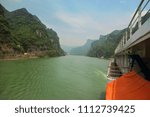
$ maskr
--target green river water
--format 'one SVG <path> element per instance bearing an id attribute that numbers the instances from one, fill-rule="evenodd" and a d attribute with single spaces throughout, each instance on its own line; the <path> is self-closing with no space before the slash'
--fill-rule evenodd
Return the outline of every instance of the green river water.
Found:
<path id="1" fill-rule="evenodd" d="M 106 76 L 108 64 L 108 60 L 101 59 L 81 56 L 62 56 L 64 57 L 48 58 L 42 58 L 32 59 L 20 60 L 0 61 L 0 99 L 36 99 L 63 99 L 61 100 L 68 99 L 90 99 L 95 100 L 100 99 L 104 99 L 105 95 L 106 80 Z"/>

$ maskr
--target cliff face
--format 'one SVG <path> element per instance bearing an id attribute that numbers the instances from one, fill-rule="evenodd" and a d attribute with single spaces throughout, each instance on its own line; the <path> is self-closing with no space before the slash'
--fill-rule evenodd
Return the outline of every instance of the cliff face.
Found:
<path id="1" fill-rule="evenodd" d="M 111 57 L 114 53 L 114 51 L 116 48 L 121 38 L 123 33 L 124 33 L 125 30 L 116 30 L 111 33 L 106 35 L 100 36 L 99 40 L 94 41 L 91 45 L 91 47 L 88 53 L 88 56 L 95 57 L 103 57 L 107 58 Z"/>
<path id="2" fill-rule="evenodd" d="M 121 38 L 123 33 L 124 33 L 125 29 L 123 30 L 116 30 L 110 33 L 111 34 L 104 35 L 100 35 L 100 36 L 98 40 L 87 40 L 87 42 L 82 46 L 71 49 L 70 54 L 75 55 L 81 55 L 93 57 L 99 57 L 97 58 L 102 57 L 108 58 L 111 57 L 114 53 L 114 51 L 118 44 Z"/>
<path id="3" fill-rule="evenodd" d="M 49 29 L 35 16 L 31 14 L 24 8 L 20 9 L 10 12 L 5 9 L 1 4 L 0 7 L 0 52 L 0 58 L 4 58 L 6 56 L 15 56 L 19 54 L 21 54 L 20 55 L 25 53 L 36 56 L 59 56 L 64 55 L 64 51 L 61 48 L 59 42 L 59 38 L 54 30 L 50 29 Z"/>
<path id="4" fill-rule="evenodd" d="M 115 50 L 121 38 L 123 33 L 124 33 L 125 29 L 123 30 L 116 30 L 110 33 L 111 34 L 104 35 L 100 35 L 100 36 L 98 40 L 87 40 L 87 42 L 82 46 L 75 48 L 73 48 L 70 52 L 70 54 L 77 55 L 83 55 L 93 57 L 99 57 L 97 58 L 102 57 L 108 58 L 110 57 L 114 54 L 114 50 Z"/>

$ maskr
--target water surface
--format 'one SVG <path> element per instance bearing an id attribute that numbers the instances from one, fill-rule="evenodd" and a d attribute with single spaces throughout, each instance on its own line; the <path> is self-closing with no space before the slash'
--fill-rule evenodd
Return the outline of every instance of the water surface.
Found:
<path id="1" fill-rule="evenodd" d="M 47 58 L 32 59 L 22 60 L 4 61 L 0 61 L 0 99 L 100 99 L 104 98 L 104 95 L 106 83 L 106 75 L 108 63 L 108 60 L 94 58 L 81 56 L 63 56 L 65 57 Z"/>

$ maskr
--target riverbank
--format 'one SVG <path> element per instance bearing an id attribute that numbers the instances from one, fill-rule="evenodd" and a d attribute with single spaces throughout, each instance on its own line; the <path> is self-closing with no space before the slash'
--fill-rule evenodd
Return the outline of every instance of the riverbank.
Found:
<path id="1" fill-rule="evenodd" d="M 14 54 L 9 54 L 4 56 L 0 56 L 0 58 L 1 62 L 3 60 L 13 60 L 28 59 L 39 58 L 50 57 L 54 57 L 65 56 L 65 54 L 58 53 L 57 51 L 53 52 L 55 51 L 52 52 L 50 51 L 40 51 L 36 52 L 28 53 Z"/>
<path id="2" fill-rule="evenodd" d="M 12 60 L 16 60 L 29 59 L 39 58 L 41 57 L 33 56 L 31 57 L 18 57 L 10 58 L 12 57 L 4 58 L 0 58 L 0 61 L 7 61 Z"/>
<path id="3" fill-rule="evenodd" d="M 15 55 L 10 55 L 12 56 L 9 55 L 1 57 L 0 56 L 0 61 L 14 60 L 27 59 L 35 58 L 39 58 L 39 56 L 37 56 L 30 54 L 19 54 Z"/>

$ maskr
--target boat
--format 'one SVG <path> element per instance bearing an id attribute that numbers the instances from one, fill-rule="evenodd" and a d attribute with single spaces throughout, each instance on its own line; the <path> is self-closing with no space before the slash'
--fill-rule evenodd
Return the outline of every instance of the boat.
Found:
<path id="1" fill-rule="evenodd" d="M 114 52 L 114 56 L 110 61 L 108 68 L 108 71 L 107 76 L 108 82 L 106 90 L 106 99 L 118 99 L 116 100 L 125 99 L 150 99 L 150 7 L 149 9 L 150 4 L 150 0 L 141 0 L 141 1 L 134 14 L 131 20 L 122 37 L 122 38 Z M 142 97 L 138 95 L 143 95 L 146 97 Z"/>

